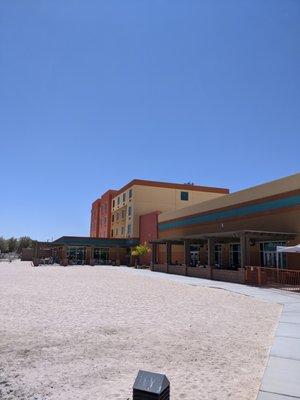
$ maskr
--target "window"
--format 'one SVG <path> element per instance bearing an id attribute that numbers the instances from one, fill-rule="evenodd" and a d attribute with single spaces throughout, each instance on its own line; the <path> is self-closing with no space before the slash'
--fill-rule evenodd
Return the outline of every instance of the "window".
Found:
<path id="1" fill-rule="evenodd" d="M 96 265 L 104 265 L 108 263 L 109 255 L 109 248 L 95 248 L 93 254 L 94 261 Z"/>
<path id="2" fill-rule="evenodd" d="M 117 202 L 118 206 L 120 203 L 120 197 L 118 195 Z"/>
<path id="3" fill-rule="evenodd" d="M 115 231 L 115 236 L 118 236 L 118 228 L 116 228 Z"/>
<path id="4" fill-rule="evenodd" d="M 112 216 L 112 222 L 114 222 L 114 213 Z"/>
<path id="5" fill-rule="evenodd" d="M 123 193 L 123 204 L 125 202 L 126 198 L 126 193 Z"/>
<path id="6" fill-rule="evenodd" d="M 125 231 L 124 227 L 121 227 L 121 235 L 124 235 Z"/>
<path id="7" fill-rule="evenodd" d="M 117 222 L 119 219 L 119 211 L 116 215 Z"/>
<path id="8" fill-rule="evenodd" d="M 241 263 L 240 250 L 240 244 L 230 244 L 230 266 L 236 268 L 236 267 L 240 267 Z"/>
<path id="9" fill-rule="evenodd" d="M 129 192 L 129 197 L 131 200 L 132 196 L 132 189 L 130 189 Z"/>
<path id="10" fill-rule="evenodd" d="M 189 199 L 189 193 L 184 191 L 182 191 L 181 194 L 181 200 L 184 201 L 188 201 Z"/>
<path id="11" fill-rule="evenodd" d="M 111 231 L 111 237 L 113 237 L 113 228 Z"/>
<path id="12" fill-rule="evenodd" d="M 286 268 L 287 264 L 286 255 L 285 253 L 278 253 L 278 255 L 276 255 L 276 247 L 279 246 L 286 246 L 285 242 L 264 242 L 260 243 L 260 252 L 261 266 L 268 267 L 276 267 L 277 265 L 277 259 L 278 261 L 278 267 L 281 268 Z"/>
<path id="13" fill-rule="evenodd" d="M 115 206 L 115 201 L 114 199 L 112 205 L 114 209 Z"/>
<path id="14" fill-rule="evenodd" d="M 132 214 L 132 208 L 130 205 L 128 208 L 128 216 L 131 216 Z"/>
<path id="15" fill-rule="evenodd" d="M 130 235 L 131 235 L 131 225 L 130 223 L 127 227 L 127 234 Z"/>
<path id="16" fill-rule="evenodd" d="M 125 217 L 125 210 L 122 210 L 122 219 L 126 218 Z"/>

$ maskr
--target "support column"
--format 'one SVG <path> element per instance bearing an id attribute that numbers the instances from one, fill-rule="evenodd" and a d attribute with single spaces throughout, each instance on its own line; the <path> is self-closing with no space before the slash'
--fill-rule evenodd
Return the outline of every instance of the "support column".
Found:
<path id="1" fill-rule="evenodd" d="M 120 264 L 120 248 L 121 247 L 117 246 L 116 251 L 116 265 L 119 266 Z"/>
<path id="2" fill-rule="evenodd" d="M 67 246 L 65 245 L 64 244 L 61 252 L 61 256 L 60 265 L 66 266 L 68 265 L 67 252 Z"/>
<path id="3" fill-rule="evenodd" d="M 95 265 L 94 252 L 94 247 L 89 248 L 91 249 L 90 252 L 90 265 L 93 266 Z"/>
<path id="4" fill-rule="evenodd" d="M 167 242 L 166 245 L 166 258 L 167 268 L 167 272 L 169 272 L 169 265 L 171 264 L 172 256 L 172 246 L 171 242 Z"/>
<path id="5" fill-rule="evenodd" d="M 187 269 L 190 265 L 190 241 L 186 240 L 184 242 L 184 262 L 186 270 L 186 276 L 187 274 Z"/>
<path id="6" fill-rule="evenodd" d="M 215 266 L 215 240 L 213 239 L 208 239 L 208 267 L 210 270 L 210 279 L 213 279 L 213 270 Z"/>
<path id="7" fill-rule="evenodd" d="M 211 239 L 208 239 L 208 266 L 212 267 L 213 269 L 215 266 L 215 240 Z"/>
<path id="8" fill-rule="evenodd" d="M 247 236 L 243 235 L 241 236 L 240 237 L 240 248 L 241 268 L 243 268 L 247 266 L 247 264 L 249 265 L 249 244 L 249 240 Z"/>
<path id="9" fill-rule="evenodd" d="M 152 246 L 151 257 L 151 267 L 154 268 L 152 267 L 156 264 L 157 252 L 157 243 L 152 243 L 151 248 Z"/>
<path id="10" fill-rule="evenodd" d="M 86 265 L 90 265 L 91 259 L 91 249 L 90 247 L 86 247 L 85 254 L 85 263 Z"/>

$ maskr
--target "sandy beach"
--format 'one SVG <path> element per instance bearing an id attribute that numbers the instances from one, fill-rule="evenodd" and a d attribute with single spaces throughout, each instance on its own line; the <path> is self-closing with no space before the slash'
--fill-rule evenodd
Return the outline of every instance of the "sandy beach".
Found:
<path id="1" fill-rule="evenodd" d="M 2 262 L 0 266 L 0 398 L 4 400 L 75 400 L 92 400 L 97 399 L 126 400 L 132 398 L 132 385 L 139 369 L 165 373 L 171 381 L 171 399 L 236 400 L 255 400 L 271 346 L 281 307 L 251 298 L 222 290 L 200 287 L 145 277 L 117 267 L 44 267 L 32 268 L 28 262 L 14 262 L 10 264 Z"/>

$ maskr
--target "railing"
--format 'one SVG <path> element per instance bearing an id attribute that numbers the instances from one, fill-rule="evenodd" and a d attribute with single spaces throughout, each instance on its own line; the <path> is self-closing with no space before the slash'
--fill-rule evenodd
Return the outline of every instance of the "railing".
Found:
<path id="1" fill-rule="evenodd" d="M 290 291 L 300 292 L 300 270 L 296 270 L 280 269 L 273 267 L 258 267 L 246 267 L 246 278 L 245 276 L 246 283 L 261 286 L 274 287 Z"/>

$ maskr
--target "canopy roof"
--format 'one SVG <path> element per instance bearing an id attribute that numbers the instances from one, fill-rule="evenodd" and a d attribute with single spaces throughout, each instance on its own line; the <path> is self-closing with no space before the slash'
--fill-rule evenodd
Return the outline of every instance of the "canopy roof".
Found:
<path id="1" fill-rule="evenodd" d="M 164 244 L 165 243 L 170 242 L 174 244 L 181 244 L 187 240 L 193 243 L 205 243 L 209 239 L 213 239 L 221 243 L 229 243 L 237 241 L 242 237 L 246 237 L 250 239 L 256 240 L 273 241 L 285 241 L 290 240 L 295 238 L 296 233 L 288 232 L 275 232 L 267 231 L 245 230 L 239 230 L 235 231 L 222 231 L 210 233 L 205 233 L 182 236 L 170 237 L 166 238 L 162 238 L 150 241 L 150 243 Z"/>
<path id="2" fill-rule="evenodd" d="M 77 246 L 103 247 L 126 247 L 124 248 L 136 246 L 139 242 L 139 240 L 135 238 L 104 238 L 84 237 L 66 236 L 62 236 L 62 237 L 48 244 L 54 246 L 58 245 Z"/>
<path id="3" fill-rule="evenodd" d="M 293 246 L 277 246 L 276 251 L 279 253 L 283 253 L 281 252 L 288 253 L 300 253 L 300 244 Z"/>

